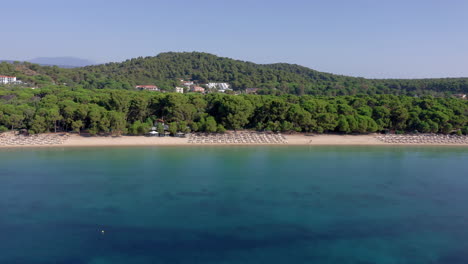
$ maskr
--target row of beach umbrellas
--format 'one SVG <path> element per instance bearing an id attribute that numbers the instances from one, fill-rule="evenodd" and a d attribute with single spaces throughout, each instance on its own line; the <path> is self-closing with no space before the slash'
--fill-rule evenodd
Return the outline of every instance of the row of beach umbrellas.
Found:
<path id="1" fill-rule="evenodd" d="M 254 133 L 256 132 L 241 132 L 239 133 L 229 133 L 221 134 L 217 133 L 209 134 L 191 134 L 188 140 L 188 143 L 197 144 L 260 144 L 286 144 L 287 142 L 286 138 L 280 134 Z"/>
<path id="2" fill-rule="evenodd" d="M 63 144 L 69 137 L 68 135 L 54 134 L 43 134 L 26 136 L 22 135 L 17 135 L 3 134 L 0 137 L 0 145 L 8 146 L 25 145 L 52 145 Z"/>
<path id="3" fill-rule="evenodd" d="M 377 136 L 376 138 L 381 141 L 386 143 L 417 144 L 468 144 L 468 136 L 449 135 L 429 134 L 418 134 L 416 135 L 391 135 Z"/>

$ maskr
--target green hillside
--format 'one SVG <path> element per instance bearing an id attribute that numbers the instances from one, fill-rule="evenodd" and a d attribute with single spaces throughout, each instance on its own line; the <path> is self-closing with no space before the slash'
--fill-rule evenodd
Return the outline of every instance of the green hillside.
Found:
<path id="1" fill-rule="evenodd" d="M 179 79 L 192 80 L 201 84 L 209 82 L 229 82 L 235 90 L 242 90 L 246 88 L 264 88 L 263 93 L 271 93 L 278 94 L 285 93 L 301 95 L 305 94 L 334 96 L 338 95 L 375 94 L 414 95 L 431 95 L 440 96 L 456 93 L 468 93 L 468 78 L 420 79 L 409 80 L 401 79 L 368 79 L 338 75 L 316 71 L 299 65 L 282 63 L 270 64 L 258 64 L 220 57 L 211 54 L 195 52 L 187 53 L 181 53 L 169 52 L 150 57 L 132 59 L 119 63 L 111 63 L 80 68 L 69 69 L 41 66 L 28 63 L 14 65 L 6 63 L 0 63 L 0 74 L 15 74 L 21 79 L 36 85 L 52 84 L 65 84 L 73 87 L 78 86 L 88 89 L 131 89 L 138 84 L 155 84 L 166 90 L 172 90 L 175 86 L 180 85 Z"/>

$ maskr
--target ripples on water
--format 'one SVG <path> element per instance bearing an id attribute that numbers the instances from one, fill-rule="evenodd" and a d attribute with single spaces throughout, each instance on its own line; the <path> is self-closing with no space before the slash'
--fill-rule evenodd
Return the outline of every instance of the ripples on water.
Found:
<path id="1" fill-rule="evenodd" d="M 363 264 L 410 263 L 460 264 L 468 262 L 468 213 L 466 209 L 468 182 L 468 148 L 332 147 L 294 147 L 174 148 L 26 149 L 0 151 L 0 263 L 23 263 L 34 264 L 57 263 L 351 263 Z"/>

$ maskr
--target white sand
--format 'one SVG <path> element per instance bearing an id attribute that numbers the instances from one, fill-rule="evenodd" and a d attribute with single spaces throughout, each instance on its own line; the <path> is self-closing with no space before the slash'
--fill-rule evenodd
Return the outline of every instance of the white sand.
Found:
<path id="1" fill-rule="evenodd" d="M 378 140 L 377 140 L 375 135 L 316 135 L 312 136 L 296 135 L 286 135 L 289 144 L 294 145 L 391 145 Z"/>
<path id="2" fill-rule="evenodd" d="M 14 145 L 4 146 L 0 145 L 0 148 L 34 147 L 92 147 L 115 146 L 206 146 L 210 145 L 227 146 L 229 144 L 194 144 L 188 143 L 188 138 L 164 137 L 127 136 L 113 137 L 106 137 L 100 136 L 90 137 L 73 134 L 62 144 L 52 145 Z M 333 146 L 342 145 L 380 145 L 384 146 L 397 145 L 419 145 L 417 144 L 395 144 L 385 143 L 376 139 L 376 135 L 322 135 L 306 136 L 302 134 L 296 134 L 294 135 L 284 135 L 289 143 L 285 144 L 269 144 L 272 145 L 284 146 L 291 145 L 329 145 Z M 420 145 L 443 146 L 441 145 L 456 146 L 461 146 L 468 147 L 468 144 L 418 144 Z M 246 145 L 267 145 L 265 144 L 243 144 Z M 231 144 L 234 145 L 244 145 L 242 144 Z"/>
<path id="3" fill-rule="evenodd" d="M 162 137 L 127 136 L 115 137 L 82 137 L 74 135 L 60 146 L 131 146 L 166 145 L 187 145 L 191 146 L 214 145 L 228 145 L 219 143 L 209 144 L 194 144 L 188 143 L 188 138 Z M 389 145 L 391 144 L 381 142 L 371 135 L 359 135 L 355 136 L 347 135 L 317 135 L 313 136 L 295 135 L 284 135 L 289 143 L 285 144 L 268 144 L 271 145 Z M 244 144 L 247 145 L 267 145 L 265 144 Z M 231 144 L 234 145 L 243 145 L 241 144 Z"/>
<path id="4" fill-rule="evenodd" d="M 192 145 L 187 142 L 188 138 L 164 137 L 157 137 L 135 136 L 106 137 L 83 137 L 76 135 L 71 135 L 70 138 L 61 145 L 59 146 L 138 146 L 171 145 Z"/>

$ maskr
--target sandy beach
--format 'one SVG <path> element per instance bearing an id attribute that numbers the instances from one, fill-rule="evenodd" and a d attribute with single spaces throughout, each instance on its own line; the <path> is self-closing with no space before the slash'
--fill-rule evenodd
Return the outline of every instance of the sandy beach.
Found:
<path id="1" fill-rule="evenodd" d="M 95 147 L 118 146 L 208 146 L 251 145 L 300 146 L 328 146 L 337 146 L 341 145 L 346 146 L 387 146 L 391 145 L 410 146 L 420 145 L 439 146 L 461 146 L 468 147 L 468 141 L 464 143 L 393 143 L 384 142 L 378 139 L 379 135 L 375 134 L 367 135 L 333 135 L 329 134 L 325 135 L 305 135 L 303 134 L 283 135 L 285 140 L 281 143 L 238 143 L 234 144 L 226 143 L 207 143 L 199 144 L 189 141 L 189 138 L 167 137 L 128 136 L 113 137 L 109 136 L 82 136 L 75 134 L 60 135 L 48 134 L 47 137 L 61 137 L 60 140 L 54 140 L 37 142 L 29 136 L 24 142 L 16 143 L 10 143 L 0 142 L 0 148 L 37 147 Z"/>

